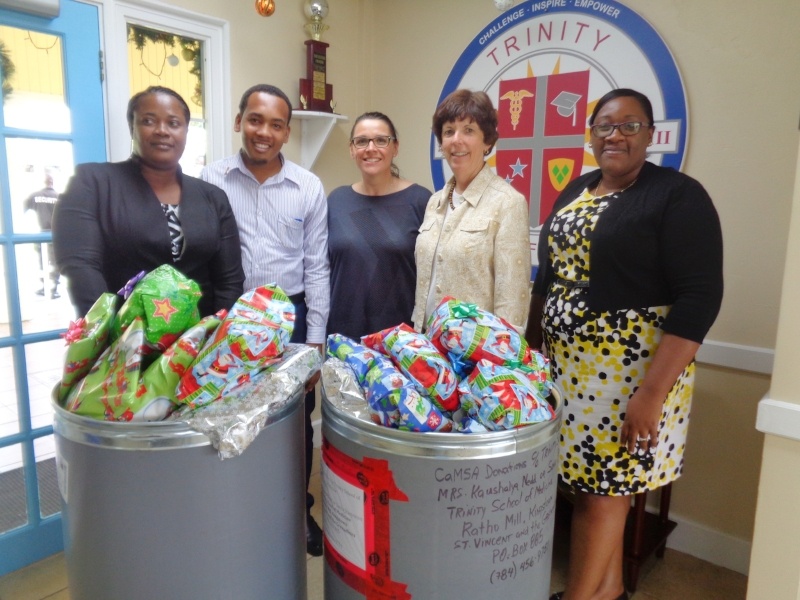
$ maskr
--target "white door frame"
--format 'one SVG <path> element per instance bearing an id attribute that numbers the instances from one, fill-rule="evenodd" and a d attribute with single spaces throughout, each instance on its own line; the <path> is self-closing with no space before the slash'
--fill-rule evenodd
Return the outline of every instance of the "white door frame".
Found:
<path id="1" fill-rule="evenodd" d="M 102 19 L 105 85 L 107 114 L 108 156 L 111 161 L 125 160 L 130 156 L 131 142 L 126 119 L 126 108 L 130 96 L 128 72 L 127 24 L 131 23 L 159 30 L 164 30 L 203 41 L 203 73 L 204 111 L 206 122 L 208 162 L 223 158 L 232 144 L 230 120 L 231 110 L 230 91 L 230 27 L 227 21 L 150 0 L 93 0 L 103 6 Z"/>

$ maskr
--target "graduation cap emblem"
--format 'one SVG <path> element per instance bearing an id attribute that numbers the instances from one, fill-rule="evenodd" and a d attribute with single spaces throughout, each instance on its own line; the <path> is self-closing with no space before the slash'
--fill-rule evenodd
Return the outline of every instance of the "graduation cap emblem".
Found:
<path id="1" fill-rule="evenodd" d="M 551 104 L 555 106 L 559 115 L 565 117 L 572 117 L 572 125 L 575 126 L 576 116 L 576 108 L 578 101 L 581 99 L 581 95 L 566 91 L 562 91 L 552 100 Z"/>

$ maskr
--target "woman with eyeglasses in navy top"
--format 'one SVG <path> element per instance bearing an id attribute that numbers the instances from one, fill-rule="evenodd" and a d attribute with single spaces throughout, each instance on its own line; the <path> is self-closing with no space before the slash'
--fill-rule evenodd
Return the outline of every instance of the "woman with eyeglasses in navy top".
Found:
<path id="1" fill-rule="evenodd" d="M 416 274 L 414 255 L 415 241 L 431 192 L 423 187 L 400 177 L 398 168 L 394 163 L 400 148 L 396 130 L 390 118 L 379 112 L 369 112 L 358 117 L 351 131 L 350 154 L 361 174 L 361 181 L 335 189 L 328 197 L 328 239 L 331 279 L 331 300 L 327 333 L 340 333 L 354 339 L 404 322 L 410 324 L 414 301 Z"/>

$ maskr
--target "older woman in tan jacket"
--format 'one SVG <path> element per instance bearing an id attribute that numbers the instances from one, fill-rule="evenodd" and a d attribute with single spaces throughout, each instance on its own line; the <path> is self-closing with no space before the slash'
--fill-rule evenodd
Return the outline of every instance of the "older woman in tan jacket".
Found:
<path id="1" fill-rule="evenodd" d="M 446 96 L 433 116 L 433 129 L 453 176 L 444 188 L 433 195 L 428 203 L 415 248 L 417 271 L 415 306 L 412 318 L 416 329 L 424 330 L 430 315 L 445 295 L 472 303 L 503 318 L 520 330 L 524 330 L 529 308 L 531 267 L 528 206 L 524 197 L 490 169 L 485 160 L 498 138 L 496 110 L 487 94 L 463 89 Z"/>

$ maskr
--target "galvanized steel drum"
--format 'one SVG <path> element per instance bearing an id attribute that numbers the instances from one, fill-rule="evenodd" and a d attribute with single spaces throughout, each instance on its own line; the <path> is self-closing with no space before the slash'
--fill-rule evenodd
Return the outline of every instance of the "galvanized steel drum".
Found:
<path id="1" fill-rule="evenodd" d="M 130 423 L 108 423 L 72 414 L 55 405 L 54 425 L 69 587 L 71 600 L 167 598 L 171 600 L 234 599 L 285 600 L 306 598 L 304 425 L 302 394 L 298 393 L 240 456 L 222 461 L 207 437 L 178 422 Z"/>
<path id="2" fill-rule="evenodd" d="M 424 600 L 505 599 L 546 600 L 549 594 L 558 464 L 558 438 L 561 420 L 561 394 L 554 390 L 555 420 L 507 431 L 482 434 L 412 433 L 382 427 L 345 413 L 324 397 L 322 406 L 323 452 L 323 528 L 325 532 L 325 556 L 324 579 L 326 600 L 351 600 L 381 598 Z"/>

